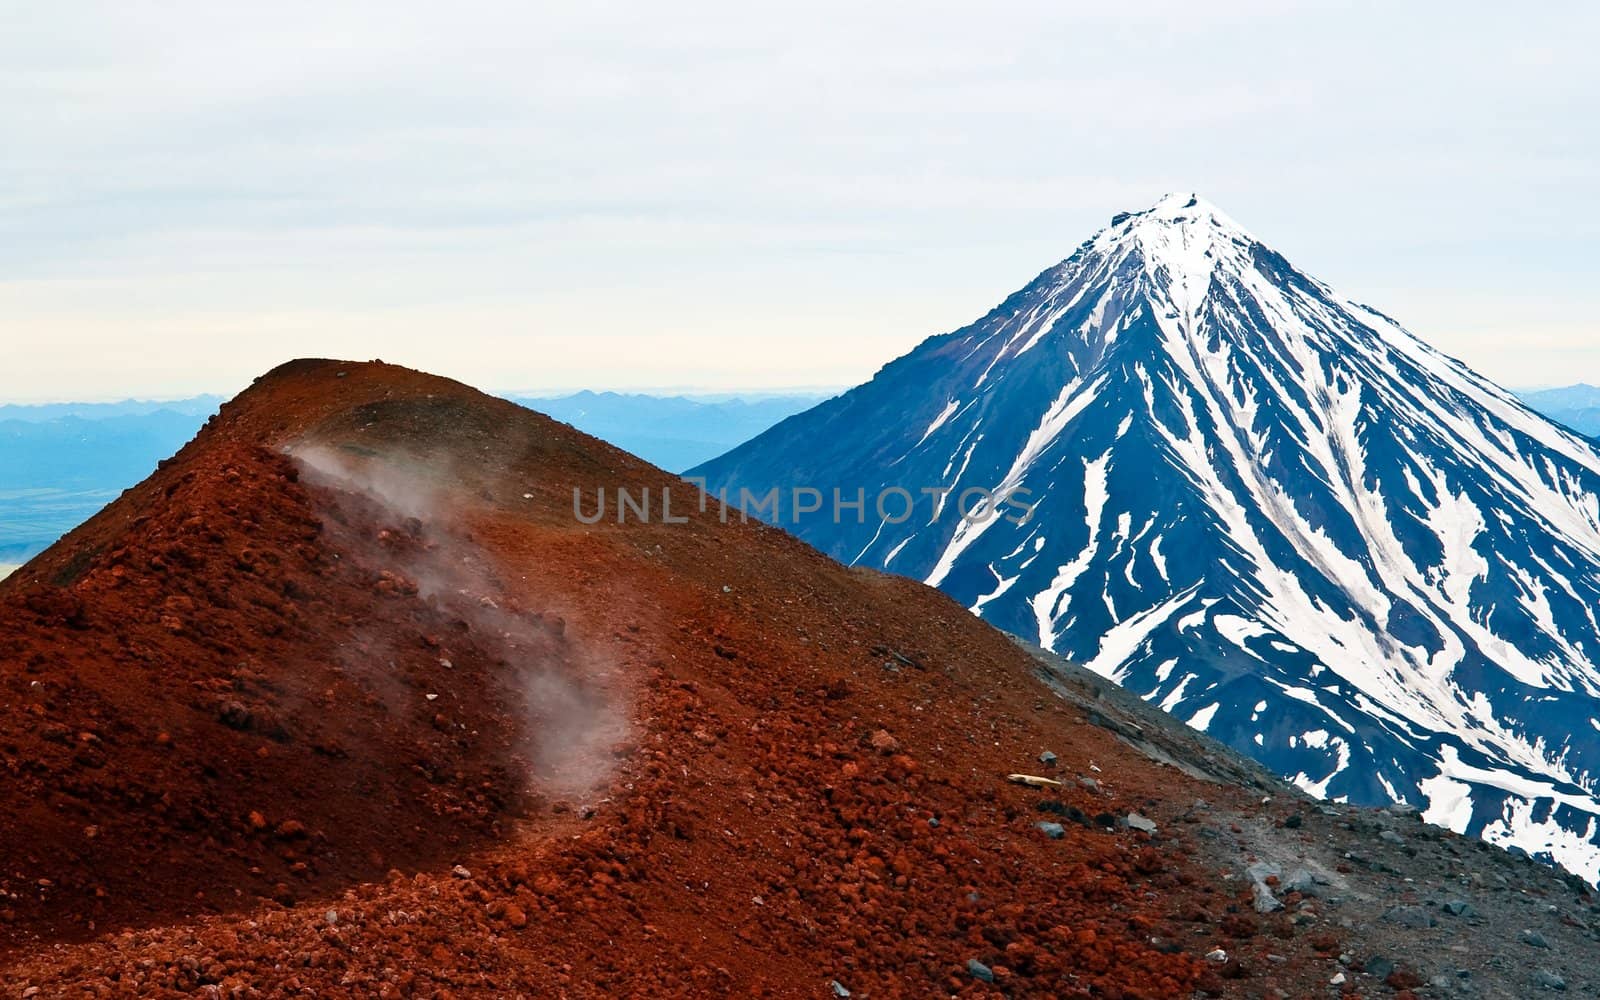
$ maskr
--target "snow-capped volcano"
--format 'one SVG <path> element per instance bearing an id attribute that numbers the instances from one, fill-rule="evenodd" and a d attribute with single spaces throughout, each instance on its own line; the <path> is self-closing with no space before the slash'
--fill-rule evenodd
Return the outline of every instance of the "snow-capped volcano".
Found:
<path id="1" fill-rule="evenodd" d="M 1122 216 L 971 326 L 928 340 L 857 388 L 795 417 L 693 472 L 716 490 L 786 491 L 777 521 L 841 560 L 916 577 L 938 586 L 991 622 L 1084 663 L 1322 795 L 1363 803 L 1412 802 L 1438 823 L 1551 858 L 1593 880 L 1600 869 L 1600 452 L 1376 311 L 1308 276 L 1205 201 L 1184 193 Z M 796 486 L 866 500 L 864 517 L 848 505 L 793 518 L 787 491 Z M 899 524 L 879 518 L 873 499 L 894 486 L 912 495 L 915 513 Z M 993 491 L 964 521 L 957 506 L 968 488 Z M 1006 494 L 1037 505 L 1030 520 L 999 504 Z"/>

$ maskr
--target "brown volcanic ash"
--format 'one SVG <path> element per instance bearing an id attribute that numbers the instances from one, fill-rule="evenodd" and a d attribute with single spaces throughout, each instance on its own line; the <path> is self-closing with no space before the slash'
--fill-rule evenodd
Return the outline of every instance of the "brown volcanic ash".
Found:
<path id="1" fill-rule="evenodd" d="M 572 487 L 675 487 L 675 507 L 690 508 L 686 484 L 564 425 L 445 380 L 381 364 L 302 361 L 277 369 L 228 406 L 174 460 L 0 586 L 0 969 L 5 991 L 142 996 L 403 996 L 828 995 L 834 979 L 861 997 L 997 990 L 1013 996 L 1180 996 L 1221 982 L 1200 956 L 1213 947 L 1262 952 L 1268 929 L 1291 935 L 1287 917 L 1243 917 L 1239 885 L 1224 887 L 1189 856 L 1179 817 L 1199 795 L 1228 795 L 1140 757 L 1038 684 L 1030 658 L 937 592 L 904 580 L 844 568 L 777 530 L 691 513 L 691 524 L 580 524 L 571 516 Z M 1046 793 L 1005 782 L 1048 749 L 1060 755 L 1067 786 Z M 1135 808 L 1161 824 L 1157 838 L 1104 822 Z M 1042 800 L 1073 816 L 1057 840 L 1037 829 Z M 1071 781 L 1096 763 L 1102 789 Z M 969 958 L 992 969 L 994 985 L 972 975 Z"/>

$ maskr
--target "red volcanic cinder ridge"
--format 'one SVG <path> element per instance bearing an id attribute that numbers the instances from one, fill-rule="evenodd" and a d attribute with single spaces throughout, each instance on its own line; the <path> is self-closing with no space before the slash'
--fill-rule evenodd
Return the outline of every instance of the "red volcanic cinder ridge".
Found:
<path id="1" fill-rule="evenodd" d="M 282 366 L 232 402 L 176 458 L 0 586 L 0 983 L 7 995 L 468 997 L 473 996 L 920 996 L 1161 997 L 1220 990 L 1240 966 L 1206 961 L 1212 948 L 1259 950 L 1274 926 L 1192 858 L 1180 816 L 1198 796 L 1224 793 L 1141 757 L 1039 684 L 1027 654 L 940 594 L 910 581 L 844 568 L 777 530 L 693 511 L 689 485 L 564 425 L 446 380 L 378 363 L 307 361 Z M 671 488 L 689 523 L 580 524 L 572 515 L 572 488 Z M 1060 788 L 1033 789 L 1006 782 L 1053 751 Z M 1132 810 L 1155 820 L 1155 835 L 1116 822 Z"/>

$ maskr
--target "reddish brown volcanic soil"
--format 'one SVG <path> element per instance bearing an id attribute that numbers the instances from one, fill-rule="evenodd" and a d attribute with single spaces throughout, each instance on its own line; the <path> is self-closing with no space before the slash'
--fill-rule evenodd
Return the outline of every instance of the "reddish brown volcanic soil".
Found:
<path id="1" fill-rule="evenodd" d="M 149 479 L 0 586 L 0 993 L 6 996 L 271 996 L 369 997 L 832 996 L 835 979 L 857 997 L 950 995 L 1170 997 L 1266 982 L 1265 953 L 1299 947 L 1287 916 L 1257 917 L 1240 882 L 1224 883 L 1193 856 L 1182 816 L 1201 795 L 1216 803 L 1245 794 L 1198 782 L 1136 754 L 1034 680 L 1032 659 L 939 593 L 906 580 L 845 569 L 779 531 L 695 513 L 688 524 L 578 524 L 571 487 L 672 487 L 675 512 L 692 508 L 688 485 L 563 425 L 454 383 L 391 366 L 316 361 L 291 363 L 260 380 Z M 1035 827 L 1052 797 L 1095 818 L 1051 840 Z M 1007 772 L 1039 772 L 1042 750 L 1060 755 L 1059 793 L 1008 785 Z M 1156 837 L 1104 823 L 1133 809 L 1161 825 Z M 1219 966 L 1201 957 L 1218 945 L 1246 959 Z M 973 978 L 969 958 L 992 967 L 993 985 Z M 1072 780 L 1097 766 L 1100 792 Z"/>

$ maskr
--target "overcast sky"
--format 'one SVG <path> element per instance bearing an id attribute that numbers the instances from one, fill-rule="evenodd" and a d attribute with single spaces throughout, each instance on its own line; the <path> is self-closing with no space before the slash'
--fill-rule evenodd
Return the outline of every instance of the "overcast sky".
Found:
<path id="1" fill-rule="evenodd" d="M 226 393 L 290 356 L 382 357 L 494 389 L 841 386 L 861 381 L 923 338 L 967 324 L 1126 209 L 1141 209 L 1169 190 L 1198 191 L 1309 272 L 1392 314 L 1420 335 L 1509 386 L 1600 381 L 1600 73 L 1595 68 L 1600 5 L 1180 3 L 895 3 L 719 4 L 223 3 L 170 0 L 30 4 L 0 0 L 0 401 Z"/>

